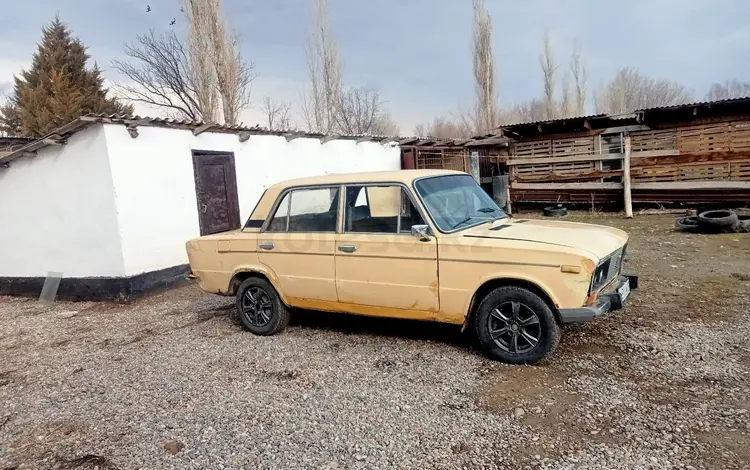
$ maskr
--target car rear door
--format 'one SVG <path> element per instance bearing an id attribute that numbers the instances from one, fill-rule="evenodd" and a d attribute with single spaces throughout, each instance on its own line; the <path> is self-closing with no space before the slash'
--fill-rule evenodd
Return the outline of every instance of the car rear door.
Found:
<path id="1" fill-rule="evenodd" d="M 434 237 L 424 242 L 411 234 L 411 226 L 424 224 L 424 219 L 405 187 L 399 184 L 381 184 L 377 185 L 346 185 L 342 230 L 336 237 L 335 265 L 337 293 L 340 302 L 381 308 L 390 310 L 372 310 L 364 313 L 431 318 L 439 309 L 437 265 L 437 243 Z M 405 312 L 392 312 L 394 308 Z"/>
<path id="2" fill-rule="evenodd" d="M 338 219 L 339 197 L 340 186 L 336 185 L 293 189 L 281 194 L 275 208 L 272 210 L 273 216 L 258 236 L 258 252 L 260 262 L 268 266 L 278 278 L 282 293 L 290 303 L 295 304 L 298 299 L 337 301 L 334 257 Z"/>

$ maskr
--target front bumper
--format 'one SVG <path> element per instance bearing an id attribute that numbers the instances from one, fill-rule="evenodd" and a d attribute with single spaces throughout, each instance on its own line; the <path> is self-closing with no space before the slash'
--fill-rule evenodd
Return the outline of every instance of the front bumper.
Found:
<path id="1" fill-rule="evenodd" d="M 590 321 L 607 313 L 622 309 L 624 303 L 627 299 L 623 299 L 619 292 L 620 288 L 627 284 L 629 285 L 631 292 L 638 288 L 638 277 L 633 275 L 621 275 L 616 282 L 612 284 L 613 288 L 611 292 L 601 294 L 597 300 L 593 305 L 579 308 L 561 309 L 559 311 L 561 320 L 563 324 Z"/>

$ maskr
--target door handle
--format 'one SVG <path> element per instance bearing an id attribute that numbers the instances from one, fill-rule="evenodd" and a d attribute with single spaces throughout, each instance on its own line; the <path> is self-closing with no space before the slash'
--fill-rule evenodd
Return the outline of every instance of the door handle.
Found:
<path id="1" fill-rule="evenodd" d="M 266 250 L 271 250 L 275 248 L 275 246 L 273 242 L 263 242 L 259 244 L 259 246 L 260 248 Z"/>
<path id="2" fill-rule="evenodd" d="M 339 245 L 338 247 L 339 251 L 341 251 L 347 253 L 352 253 L 356 251 L 357 247 L 354 245 Z"/>

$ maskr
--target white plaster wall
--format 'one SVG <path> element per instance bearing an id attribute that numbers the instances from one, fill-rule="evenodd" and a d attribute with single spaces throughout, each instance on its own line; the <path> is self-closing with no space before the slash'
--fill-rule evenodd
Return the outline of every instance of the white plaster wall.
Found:
<path id="1" fill-rule="evenodd" d="M 21 277 L 46 276 L 49 271 L 62 272 L 65 277 L 124 276 L 125 271 L 117 225 L 116 209 L 104 131 L 101 126 L 92 126 L 71 136 L 66 145 L 42 148 L 34 157 L 23 157 L 12 162 L 9 168 L 0 168 L 0 276 Z"/>
<path id="2" fill-rule="evenodd" d="M 104 125 L 116 198 L 117 212 L 126 274 L 131 275 L 187 263 L 184 244 L 189 239 L 200 235 L 191 150 L 230 151 L 235 155 L 241 223 L 245 222 L 260 196 L 269 185 L 287 179 L 331 173 L 392 170 L 400 169 L 400 151 L 398 147 L 372 142 L 357 143 L 352 140 L 333 140 L 321 145 L 319 139 L 299 138 L 289 142 L 282 136 L 253 136 L 242 144 L 236 134 L 204 133 L 194 137 L 191 131 L 142 126 L 138 128 L 139 137 L 131 138 L 123 125 Z"/>

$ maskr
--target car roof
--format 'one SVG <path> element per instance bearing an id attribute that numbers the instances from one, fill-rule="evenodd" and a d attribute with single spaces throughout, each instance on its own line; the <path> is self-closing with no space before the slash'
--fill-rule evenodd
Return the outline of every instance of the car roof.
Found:
<path id="1" fill-rule="evenodd" d="M 280 194 L 290 187 L 321 185 L 351 184 L 364 183 L 402 183 L 409 184 L 414 180 L 420 178 L 447 175 L 465 175 L 467 173 L 453 170 L 428 170 L 407 170 L 372 172 L 346 173 L 332 174 L 287 180 L 269 186 L 258 202 L 250 217 L 253 221 L 265 220 L 270 210 Z"/>
<path id="2" fill-rule="evenodd" d="M 465 174 L 465 173 L 453 170 L 438 170 L 423 169 L 419 170 L 405 170 L 372 172 L 340 173 L 286 180 L 272 185 L 269 189 L 277 187 L 282 191 L 288 187 L 314 185 L 337 184 L 364 183 L 391 182 L 411 183 L 413 180 L 424 177 L 454 174 Z"/>

